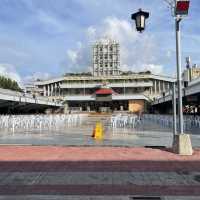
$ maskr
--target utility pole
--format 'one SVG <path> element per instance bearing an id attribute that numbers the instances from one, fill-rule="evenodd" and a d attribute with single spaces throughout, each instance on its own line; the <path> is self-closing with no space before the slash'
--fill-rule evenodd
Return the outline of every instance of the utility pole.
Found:
<path id="1" fill-rule="evenodd" d="M 172 89 L 172 99 L 173 113 L 173 136 L 177 135 L 177 128 L 176 113 L 176 84 L 177 83 L 173 82 Z"/>
<path id="2" fill-rule="evenodd" d="M 178 109 L 179 125 L 179 129 L 178 133 L 181 134 L 183 134 L 183 113 L 182 106 L 183 108 L 182 97 L 182 78 L 181 73 L 182 75 L 181 64 L 181 54 L 180 37 L 180 26 L 181 18 L 179 18 L 178 15 L 175 19 L 175 23 L 176 37 L 176 53 L 177 71 L 177 77 L 178 95 Z"/>

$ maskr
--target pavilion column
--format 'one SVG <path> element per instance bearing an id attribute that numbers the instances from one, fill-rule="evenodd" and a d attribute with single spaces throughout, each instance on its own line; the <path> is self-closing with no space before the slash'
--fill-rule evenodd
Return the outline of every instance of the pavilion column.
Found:
<path id="1" fill-rule="evenodd" d="M 51 86 L 47 85 L 47 95 L 49 98 L 50 94 L 50 87 Z"/>
<path id="2" fill-rule="evenodd" d="M 57 96 L 57 87 L 58 89 L 57 83 L 55 83 L 54 88 L 54 96 Z"/>
<path id="3" fill-rule="evenodd" d="M 61 96 L 60 87 L 60 83 L 58 83 L 58 88 L 59 98 Z"/>
<path id="4" fill-rule="evenodd" d="M 49 83 L 49 96 L 51 96 L 51 85 Z"/>
<path id="5" fill-rule="evenodd" d="M 170 88 L 170 83 L 168 81 L 167 88 L 168 92 Z"/>
<path id="6" fill-rule="evenodd" d="M 53 85 L 51 83 L 50 88 L 50 95 L 52 98 L 53 94 Z"/>
<path id="7" fill-rule="evenodd" d="M 159 79 L 158 84 L 158 91 L 160 95 L 161 92 L 161 81 Z"/>
<path id="8" fill-rule="evenodd" d="M 53 96 L 53 84 L 51 84 L 51 96 Z"/>
<path id="9" fill-rule="evenodd" d="M 155 79 L 154 84 L 154 92 L 156 95 L 157 91 L 157 84 Z"/>
<path id="10" fill-rule="evenodd" d="M 165 81 L 163 81 L 162 90 L 164 93 L 165 91 Z"/>
<path id="11" fill-rule="evenodd" d="M 46 96 L 46 85 L 44 85 L 43 88 L 43 96 Z"/>
<path id="12" fill-rule="evenodd" d="M 150 87 L 150 93 L 152 96 L 152 89 L 154 88 Z"/>

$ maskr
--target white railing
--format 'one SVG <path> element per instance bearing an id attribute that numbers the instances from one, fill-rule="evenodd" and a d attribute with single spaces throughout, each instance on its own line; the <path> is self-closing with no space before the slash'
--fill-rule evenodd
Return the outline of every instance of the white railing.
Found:
<path id="1" fill-rule="evenodd" d="M 108 86 L 113 88 L 118 87 L 135 87 L 133 88 L 140 87 L 151 87 L 153 86 L 152 82 L 145 82 L 141 81 L 139 82 L 130 82 L 132 83 L 125 82 L 109 83 Z M 81 83 L 75 83 L 69 84 L 65 83 L 61 85 L 61 88 L 92 88 L 99 87 L 103 84 L 100 82 L 98 83 L 85 83 L 87 84 Z"/>
<path id="2" fill-rule="evenodd" d="M 55 101 L 54 102 L 46 97 L 38 96 L 36 96 L 32 94 L 24 93 L 0 88 L 0 98 L 2 98 L 2 100 L 6 100 L 13 101 L 32 103 L 43 104 L 50 105 L 61 106 L 61 104 Z"/>
<path id="3" fill-rule="evenodd" d="M 172 129 L 173 127 L 173 116 L 171 115 L 165 115 L 149 114 L 145 114 L 144 116 L 143 114 L 142 120 L 149 121 L 157 124 L 164 128 L 168 128 Z M 200 116 L 198 116 L 184 115 L 184 131 L 187 131 L 191 130 L 195 128 L 199 128 L 200 130 Z M 178 117 L 177 119 L 177 128 L 178 126 Z"/>

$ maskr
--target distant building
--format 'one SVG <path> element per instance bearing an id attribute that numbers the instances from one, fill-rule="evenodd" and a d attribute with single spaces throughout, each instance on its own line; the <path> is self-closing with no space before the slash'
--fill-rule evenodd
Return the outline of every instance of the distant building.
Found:
<path id="1" fill-rule="evenodd" d="M 119 75 L 120 73 L 119 67 L 120 65 L 120 48 L 119 43 L 116 42 L 116 41 L 108 39 L 101 39 L 101 40 L 96 42 L 93 46 L 93 75 L 96 76 L 106 76 Z"/>
<path id="2" fill-rule="evenodd" d="M 126 72 L 120 72 L 120 49 L 119 44 L 115 41 L 105 39 L 107 40 L 101 40 L 95 43 L 93 47 L 93 74 L 87 73 L 69 73 L 62 77 L 44 81 L 39 81 L 35 82 L 36 91 L 39 91 L 41 96 L 46 96 L 51 99 L 63 100 L 66 106 L 70 110 L 88 111 L 123 110 L 134 112 L 141 112 L 147 110 L 147 104 L 155 98 L 159 96 L 164 96 L 170 89 L 171 83 L 175 81 L 173 78 L 164 76 L 154 75 L 149 71 L 137 73 L 134 73 L 130 71 Z"/>
<path id="3" fill-rule="evenodd" d="M 200 77 L 200 67 L 198 67 L 195 63 L 192 67 L 191 64 L 191 62 L 190 57 L 187 57 L 186 60 L 186 68 L 183 72 L 182 76 L 185 88 L 186 86 L 187 88 L 188 83 Z"/>
<path id="4" fill-rule="evenodd" d="M 159 96 L 163 96 L 167 92 L 168 92 L 174 79 L 169 77 L 150 74 L 133 74 L 131 75 L 105 76 L 67 76 L 49 80 L 43 81 L 35 82 L 35 86 L 42 96 L 46 96 L 52 99 L 60 99 L 64 100 L 65 104 L 70 110 L 93 111 L 98 111 L 103 109 L 118 110 L 124 110 L 134 112 L 144 111 L 146 109 L 146 105 L 154 98 Z"/>

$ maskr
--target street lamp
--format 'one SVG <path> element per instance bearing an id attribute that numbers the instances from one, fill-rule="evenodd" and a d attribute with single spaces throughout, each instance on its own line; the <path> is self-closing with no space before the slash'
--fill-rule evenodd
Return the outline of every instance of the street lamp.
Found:
<path id="1" fill-rule="evenodd" d="M 149 19 L 149 13 L 147 12 L 142 11 L 142 9 L 139 9 L 139 11 L 133 14 L 132 15 L 131 17 L 134 21 L 135 19 L 136 29 L 136 30 L 140 32 L 140 34 L 143 30 L 144 32 L 145 26 L 145 22 L 148 17 Z"/>
<path id="2" fill-rule="evenodd" d="M 176 38 L 176 50 L 177 68 L 177 76 L 178 94 L 178 103 L 179 121 L 179 133 L 182 134 L 183 134 L 183 120 L 182 101 L 182 81 L 181 72 L 182 74 L 181 65 L 181 58 L 180 33 L 180 23 L 183 18 L 183 17 L 188 15 L 189 5 L 189 0 L 177 0 L 175 3 L 175 11 L 174 9 L 175 16 L 175 20 Z"/>
<path id="3" fill-rule="evenodd" d="M 176 38 L 176 53 L 177 71 L 177 75 L 178 95 L 178 107 L 179 125 L 179 129 L 178 134 L 174 136 L 173 146 L 174 152 L 175 152 L 182 155 L 192 155 L 193 152 L 190 137 L 189 135 L 183 133 L 183 120 L 182 99 L 182 87 L 181 66 L 181 57 L 180 36 L 180 23 L 183 18 L 184 17 L 188 15 L 190 0 L 164 0 L 167 1 L 174 11 L 173 13 L 175 18 Z M 136 27 L 137 31 L 142 32 L 145 28 L 145 20 L 149 17 L 149 13 L 145 12 L 140 9 L 137 13 L 132 14 L 132 18 L 136 23 Z M 174 132 L 176 132 L 175 129 Z"/>
<path id="4" fill-rule="evenodd" d="M 181 64 L 181 47 L 180 42 L 181 44 L 180 37 L 180 23 L 183 18 L 188 15 L 189 8 L 190 2 L 189 0 L 175 0 L 174 13 L 175 19 L 176 39 L 176 52 L 177 72 L 177 76 L 178 96 L 178 108 L 179 124 L 179 128 L 178 135 L 175 135 L 173 143 L 173 147 L 175 152 L 182 155 L 192 155 L 193 153 L 190 137 L 189 135 L 183 133 L 183 122 L 184 124 L 183 115 L 183 111 L 182 106 L 183 108 L 182 97 L 182 78 L 181 73 L 182 75 Z"/>

